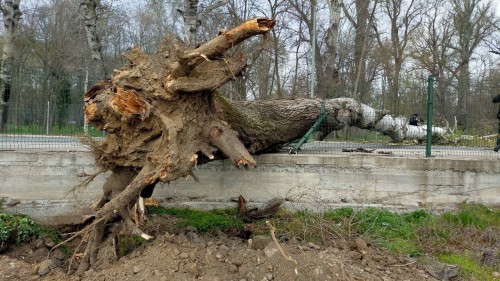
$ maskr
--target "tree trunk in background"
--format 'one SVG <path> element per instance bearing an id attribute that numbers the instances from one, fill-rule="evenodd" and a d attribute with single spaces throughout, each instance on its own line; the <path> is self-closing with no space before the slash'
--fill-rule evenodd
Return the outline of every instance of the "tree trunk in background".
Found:
<path id="1" fill-rule="evenodd" d="M 20 0 L 7 0 L 2 4 L 0 1 L 0 10 L 3 15 L 4 32 L 3 39 L 3 51 L 0 72 L 0 93 L 1 97 L 0 102 L 0 132 L 4 132 L 6 128 L 9 109 L 9 102 L 11 94 L 13 67 L 14 69 L 15 47 L 15 42 L 18 25 L 21 14 L 19 7 L 20 3 Z"/>
<path id="2" fill-rule="evenodd" d="M 81 11 L 80 14 L 84 22 L 87 39 L 88 44 L 91 49 L 91 55 L 92 59 L 97 61 L 101 64 L 103 75 L 106 79 L 107 74 L 102 53 L 102 47 L 99 38 L 97 30 L 97 26 L 98 22 L 96 11 L 97 4 L 96 0 L 84 0 L 80 2 L 80 7 Z"/>
<path id="3" fill-rule="evenodd" d="M 189 47 L 194 47 L 196 44 L 197 31 L 202 22 L 204 16 L 216 9 L 227 4 L 230 0 L 219 0 L 214 2 L 203 10 L 198 9 L 199 0 L 184 0 L 184 11 L 180 11 L 184 18 L 184 43 Z"/>
<path id="4" fill-rule="evenodd" d="M 369 102 L 369 88 L 367 84 L 366 75 L 366 68 L 365 53 L 366 39 L 368 35 L 369 10 L 368 9 L 371 0 L 355 0 L 356 12 L 355 39 L 354 52 L 354 56 L 355 70 L 353 74 L 353 80 L 356 85 L 356 92 L 353 93 L 355 97 L 359 98 L 361 102 Z"/>
<path id="5" fill-rule="evenodd" d="M 196 42 L 196 34 L 198 26 L 197 18 L 197 14 L 198 0 L 185 0 L 184 5 L 183 18 L 184 16 L 184 41 L 187 46 L 193 47 Z"/>
<path id="6" fill-rule="evenodd" d="M 326 32 L 326 50 L 324 56 L 325 61 L 326 59 L 323 81 L 318 83 L 318 91 L 322 93 L 321 95 L 327 98 L 331 98 L 339 95 L 335 93 L 335 86 L 338 82 L 338 78 L 339 74 L 336 61 L 337 57 L 337 45 L 339 30 L 340 19 L 340 15 L 342 7 L 343 0 L 330 0 L 327 2 L 330 16 L 329 22 L 329 26 Z"/>
<path id="7" fill-rule="evenodd" d="M 390 20 L 390 35 L 389 42 L 390 58 L 384 65 L 388 78 L 389 86 L 389 98 L 388 107 L 391 112 L 398 114 L 402 113 L 401 104 L 401 97 L 402 95 L 400 85 L 401 74 L 405 62 L 409 55 L 407 48 L 414 33 L 421 24 L 420 16 L 422 12 L 422 8 L 417 5 L 417 0 L 410 0 L 403 6 L 403 0 L 391 0 L 382 3 L 386 15 Z M 381 34 L 375 26 L 374 30 L 377 36 L 377 42 L 382 49 L 385 43 Z"/>
<path id="8" fill-rule="evenodd" d="M 437 80 L 435 94 L 435 101 L 434 108 L 436 113 L 441 114 L 448 120 L 453 120 L 454 112 L 450 109 L 451 107 L 448 89 L 451 85 L 450 75 L 448 69 L 452 66 L 453 62 L 451 44 L 452 36 L 452 23 L 447 16 L 442 15 L 450 15 L 445 6 L 445 0 L 439 0 L 431 4 L 432 8 L 424 13 L 425 16 L 422 25 L 423 28 L 418 30 L 415 38 L 417 38 L 413 49 L 412 56 L 419 64 L 431 74 L 435 76 Z"/>
<path id="9" fill-rule="evenodd" d="M 466 62 L 462 63 L 457 70 L 458 89 L 457 90 L 458 96 L 458 100 L 457 125 L 462 129 L 468 128 L 467 123 L 467 108 L 468 98 L 470 95 L 470 77 L 469 64 L 467 60 Z M 468 60 L 468 56 L 467 58 L 462 58 Z"/>
<path id="10" fill-rule="evenodd" d="M 458 81 L 457 89 L 458 95 L 458 109 L 457 115 L 458 126 L 464 129 L 468 129 L 466 117 L 467 111 L 467 100 L 470 94 L 470 62 L 475 49 L 496 29 L 494 18 L 492 18 L 492 2 L 488 1 L 485 3 L 480 0 L 452 0 L 452 13 L 451 17 L 456 31 L 457 39 L 457 43 L 454 48 L 458 55 L 459 64 L 454 74 Z"/>

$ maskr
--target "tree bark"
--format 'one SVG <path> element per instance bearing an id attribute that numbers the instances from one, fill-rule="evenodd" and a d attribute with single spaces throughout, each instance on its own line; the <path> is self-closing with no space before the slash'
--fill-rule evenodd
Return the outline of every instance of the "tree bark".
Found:
<path id="1" fill-rule="evenodd" d="M 395 142 L 400 142 L 407 139 L 424 140 L 426 136 L 426 126 L 415 126 L 409 125 L 409 120 L 405 117 L 397 117 L 390 115 L 388 111 L 382 111 L 376 110 L 352 98 L 338 98 L 325 100 L 315 99 L 236 101 L 230 103 L 219 97 L 216 101 L 219 114 L 238 134 L 248 151 L 252 154 L 267 150 L 278 145 L 288 143 L 301 137 L 309 130 L 316 121 L 323 107 L 328 116 L 324 124 L 322 133 L 327 134 L 335 130 L 340 130 L 347 126 L 351 126 L 379 132 L 390 137 Z M 447 132 L 449 128 L 433 127 L 433 135 L 442 136 Z"/>
<path id="2" fill-rule="evenodd" d="M 3 41 L 3 51 L 0 72 L 0 93 L 1 97 L 0 102 L 0 132 L 4 132 L 6 129 L 9 107 L 8 106 L 11 94 L 12 75 L 14 66 L 15 46 L 15 42 L 18 25 L 21 14 L 19 7 L 20 3 L 20 0 L 6 0 L 4 4 L 0 3 L 0 10 L 3 15 L 4 30 Z"/>
<path id="3" fill-rule="evenodd" d="M 318 81 L 318 91 L 320 97 L 330 98 L 335 95 L 335 86 L 338 82 L 339 74 L 336 61 L 337 59 L 337 45 L 340 23 L 340 17 L 343 0 L 329 0 L 327 2 L 330 16 L 329 21 L 329 26 L 326 32 L 326 36 L 325 40 L 326 48 L 324 56 L 325 61 L 326 61 L 324 69 L 323 81 Z"/>
<path id="4" fill-rule="evenodd" d="M 84 0 L 80 2 L 80 6 L 81 10 L 80 14 L 84 22 L 87 37 L 87 41 L 91 49 L 91 56 L 93 60 L 97 60 L 101 65 L 104 78 L 108 75 L 105 67 L 104 60 L 102 54 L 102 47 L 99 38 L 97 30 L 97 18 L 96 9 L 97 5 L 96 0 Z"/>

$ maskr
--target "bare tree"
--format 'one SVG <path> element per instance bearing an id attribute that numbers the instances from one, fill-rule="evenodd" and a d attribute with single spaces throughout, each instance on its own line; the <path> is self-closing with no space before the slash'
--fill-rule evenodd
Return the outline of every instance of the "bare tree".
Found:
<path id="1" fill-rule="evenodd" d="M 447 89 L 451 84 L 452 76 L 449 69 L 453 68 L 453 53 L 451 48 L 451 44 L 453 33 L 453 29 L 452 22 L 446 17 L 441 16 L 447 14 L 445 6 L 446 0 L 437 0 L 431 4 L 431 9 L 425 12 L 423 22 L 421 26 L 416 32 L 415 40 L 413 46 L 411 55 L 420 67 L 428 71 L 428 73 L 434 75 L 437 79 L 435 95 L 435 107 L 437 112 L 443 114 L 447 119 L 452 118 L 453 111 L 449 110 L 451 106 L 451 99 L 447 93 Z"/>
<path id="2" fill-rule="evenodd" d="M 385 103 L 389 110 L 397 114 L 401 113 L 400 104 L 400 81 L 402 69 L 405 62 L 409 55 L 408 46 L 414 32 L 419 26 L 421 22 L 421 15 L 423 8 L 418 0 L 392 0 L 382 3 L 382 9 L 389 20 L 390 28 L 388 39 L 383 38 L 382 33 L 375 24 L 374 28 L 376 36 L 380 49 L 389 48 L 389 59 L 383 62 L 384 69 L 387 76 L 389 91 L 388 102 Z"/>
<path id="3" fill-rule="evenodd" d="M 11 96 L 11 84 L 14 65 L 15 53 L 16 52 L 15 43 L 17 35 L 18 25 L 21 16 L 20 7 L 20 0 L 5 0 L 3 4 L 0 1 L 0 10 L 3 14 L 4 32 L 4 37 L 3 51 L 0 72 L 0 93 L 1 97 L 0 104 L 0 131 L 5 131 L 6 127 L 9 108 L 8 104 Z"/>
<path id="4" fill-rule="evenodd" d="M 324 55 L 325 62 L 325 66 L 323 78 L 324 79 L 320 84 L 320 91 L 324 92 L 320 96 L 332 97 L 335 86 L 338 82 L 339 72 L 337 65 L 338 40 L 340 24 L 340 19 L 343 0 L 329 0 L 327 1 L 329 13 L 329 23 L 326 31 L 325 46 L 326 47 Z"/>
<path id="5" fill-rule="evenodd" d="M 179 10 L 179 13 L 181 13 L 184 19 L 184 43 L 188 46 L 193 47 L 196 43 L 196 37 L 198 28 L 202 23 L 204 16 L 216 9 L 227 4 L 230 0 L 219 0 L 210 5 L 206 7 L 199 8 L 199 0 L 184 0 L 184 10 Z"/>
<path id="6" fill-rule="evenodd" d="M 326 25 L 329 29 L 326 36 L 329 43 L 325 44 L 322 37 L 326 33 L 321 28 L 322 24 L 318 24 L 314 27 L 314 20 L 318 20 L 315 9 L 319 9 L 317 0 L 287 0 L 291 8 L 288 12 L 302 23 L 299 25 L 301 33 L 297 33 L 300 43 L 305 42 L 309 44 L 311 52 L 314 51 L 314 63 L 307 57 L 306 62 L 314 64 L 315 79 L 316 85 L 314 96 L 322 98 L 326 98 L 329 93 L 331 93 L 337 81 L 338 73 L 335 64 L 336 49 L 331 49 L 336 47 L 336 38 L 338 30 L 335 30 L 339 22 L 334 22 L 340 19 L 337 15 L 339 3 L 332 5 L 333 15 L 330 20 Z M 306 35 L 303 31 L 307 31 Z M 316 40 L 312 39 L 316 36 Z"/>
<path id="7" fill-rule="evenodd" d="M 451 0 L 452 9 L 452 13 L 451 17 L 453 22 L 456 38 L 451 46 L 457 54 L 458 60 L 458 66 L 453 73 L 458 81 L 457 87 L 458 97 L 458 113 L 457 111 L 458 126 L 464 129 L 467 128 L 467 107 L 471 89 L 470 64 L 475 50 L 484 39 L 491 35 L 494 30 L 494 15 L 492 9 L 492 1 L 470 0 Z"/>
<path id="8" fill-rule="evenodd" d="M 370 14 L 369 10 L 370 0 L 355 0 L 354 3 L 355 11 L 351 13 L 346 5 L 342 5 L 345 15 L 355 30 L 354 49 L 354 65 L 351 79 L 354 86 L 354 96 L 358 97 L 363 102 L 367 102 L 369 95 L 369 88 L 366 76 L 366 68 L 365 49 L 369 32 L 369 28 Z"/>

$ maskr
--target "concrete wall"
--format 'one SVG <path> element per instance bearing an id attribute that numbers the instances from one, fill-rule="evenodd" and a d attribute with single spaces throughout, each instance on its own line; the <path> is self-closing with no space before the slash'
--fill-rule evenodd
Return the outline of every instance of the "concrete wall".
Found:
<path id="1" fill-rule="evenodd" d="M 237 169 L 226 161 L 216 161 L 200 166 L 195 172 L 201 182 L 181 179 L 168 185 L 158 185 L 153 196 L 165 206 L 187 206 L 197 208 L 209 208 L 235 206 L 231 199 L 243 195 L 249 203 L 259 205 L 274 197 L 287 198 L 285 207 L 318 210 L 341 206 L 382 206 L 399 209 L 427 208 L 434 209 L 449 208 L 464 200 L 484 203 L 490 205 L 500 205 L 500 162 L 496 159 L 476 159 L 414 158 L 367 155 L 335 156 L 267 154 L 256 157 L 259 167 L 254 170 Z M 81 215 L 90 213 L 89 207 L 101 194 L 101 186 L 107 175 L 98 176 L 85 190 L 72 190 L 82 180 L 78 174 L 94 172 L 93 157 L 87 152 L 40 152 L 0 151 L 0 197 L 5 197 L 3 207 L 6 211 L 25 213 L 44 223 L 74 223 L 79 221 Z"/>

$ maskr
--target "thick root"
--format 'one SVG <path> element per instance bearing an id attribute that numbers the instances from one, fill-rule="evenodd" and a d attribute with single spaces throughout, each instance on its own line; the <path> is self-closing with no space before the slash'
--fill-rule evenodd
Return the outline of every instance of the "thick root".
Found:
<path id="1" fill-rule="evenodd" d="M 128 211 L 124 210 L 123 210 L 119 213 L 122 218 L 124 223 L 124 227 L 126 232 L 131 231 L 132 234 L 140 236 L 144 239 L 147 240 L 153 239 L 154 237 L 149 235 L 145 233 L 140 229 L 139 228 L 136 223 L 133 222 Z"/>
<path id="2" fill-rule="evenodd" d="M 95 224 L 90 234 L 89 239 L 87 243 L 86 249 L 78 267 L 76 273 L 80 275 L 90 268 L 92 265 L 96 263 L 97 259 L 98 252 L 103 239 L 104 231 L 104 227 L 105 225 L 103 221 L 98 222 L 100 223 Z"/>

